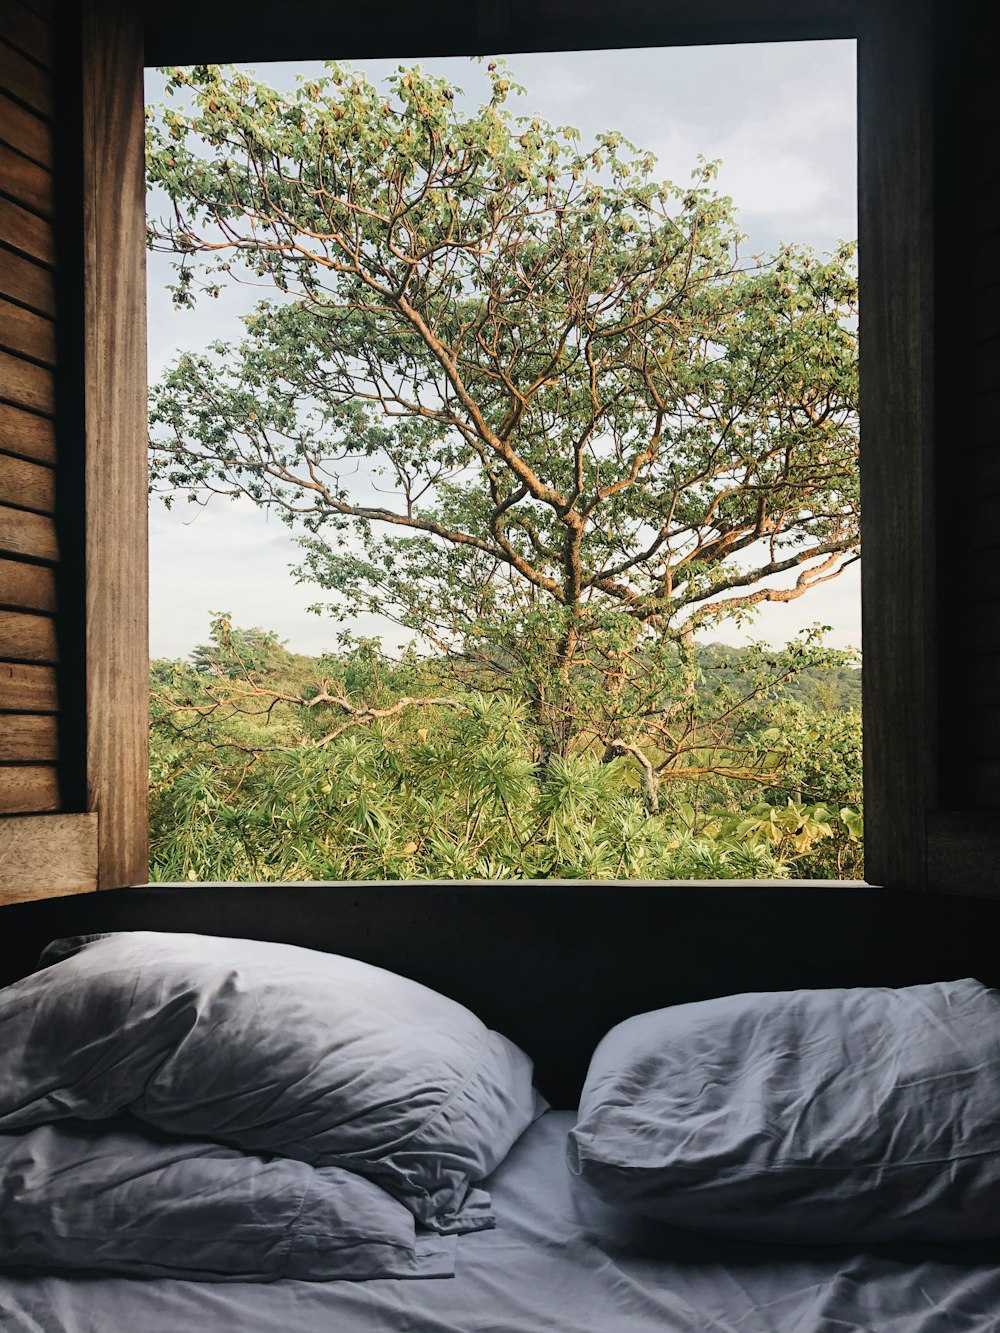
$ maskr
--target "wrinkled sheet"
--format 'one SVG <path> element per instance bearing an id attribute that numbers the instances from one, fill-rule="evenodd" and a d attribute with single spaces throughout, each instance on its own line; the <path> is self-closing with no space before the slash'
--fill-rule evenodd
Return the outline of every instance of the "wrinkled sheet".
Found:
<path id="1" fill-rule="evenodd" d="M 0 1275 L 0 1326 L 4 1333 L 861 1333 L 995 1333 L 1000 1326 L 1000 1242 L 937 1246 L 910 1244 L 872 1246 L 863 1251 L 839 1247 L 756 1245 L 674 1231 L 654 1221 L 632 1221 L 590 1197 L 565 1166 L 565 1139 L 576 1117 L 568 1112 L 550 1112 L 531 1126 L 489 1182 L 498 1215 L 497 1229 L 463 1236 L 458 1241 L 455 1279 L 419 1283 L 389 1279 L 321 1284 L 284 1280 L 267 1285 L 243 1283 L 214 1286 L 181 1280 Z"/>

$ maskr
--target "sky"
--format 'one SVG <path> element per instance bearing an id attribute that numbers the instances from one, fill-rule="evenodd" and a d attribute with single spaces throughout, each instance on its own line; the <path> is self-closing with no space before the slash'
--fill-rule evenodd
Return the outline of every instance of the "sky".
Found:
<path id="1" fill-rule="evenodd" d="M 769 252 L 786 242 L 809 244 L 822 253 L 857 235 L 855 43 L 840 41 L 519 55 L 508 57 L 516 79 L 528 92 L 511 105 L 515 114 L 533 114 L 581 129 L 584 144 L 602 130 L 617 129 L 640 148 L 655 152 L 662 177 L 684 183 L 700 155 L 723 161 L 717 186 L 732 197 L 749 238 L 745 253 Z M 249 500 L 215 498 L 206 506 L 191 505 L 181 496 L 169 512 L 155 496 L 150 501 L 150 656 L 183 657 L 207 639 L 211 612 L 227 611 L 238 625 L 274 630 L 292 651 L 315 654 L 334 647 L 339 624 L 307 610 L 325 594 L 314 586 L 296 583 L 290 570 L 301 558 L 292 533 L 277 517 L 256 509 Z M 241 332 L 239 316 L 252 308 L 253 296 L 237 286 L 191 311 L 173 311 L 167 287 L 172 275 L 168 256 L 150 254 L 148 265 L 149 375 L 153 384 L 181 349 L 197 350 L 216 338 L 236 340 Z M 860 581 L 857 563 L 841 577 L 790 603 L 766 605 L 748 629 L 717 627 L 709 637 L 734 644 L 754 638 L 782 644 L 801 629 L 819 622 L 832 627 L 826 641 L 835 647 L 860 646 Z M 452 79 L 476 104 L 487 85 L 483 70 L 464 58 L 421 61 L 424 67 Z M 293 88 L 296 74 L 316 76 L 321 64 L 257 64 L 254 71 L 278 89 Z M 391 624 L 366 615 L 351 625 L 356 633 L 382 634 L 387 648 L 397 646 L 400 634 Z M 400 62 L 383 60 L 356 62 L 372 80 L 385 78 Z M 146 81 L 147 103 L 161 103 L 164 76 L 149 69 Z"/>

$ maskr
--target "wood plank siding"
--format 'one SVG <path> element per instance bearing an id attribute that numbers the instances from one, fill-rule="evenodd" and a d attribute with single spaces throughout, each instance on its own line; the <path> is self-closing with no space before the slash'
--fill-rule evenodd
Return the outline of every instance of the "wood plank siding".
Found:
<path id="1" fill-rule="evenodd" d="M 55 611 L 59 540 L 56 523 L 57 456 L 56 437 L 57 314 L 52 182 L 55 165 L 55 112 L 54 33 L 52 19 L 15 0 L 0 7 L 0 812 L 49 812 L 62 806 L 58 775 L 59 735 L 57 668 L 59 640 Z"/>
<path id="2" fill-rule="evenodd" d="M 79 80 L 70 75 L 80 56 L 69 4 L 58 14 L 47 0 L 5 0 L 0 9 L 0 817 L 0 901 L 96 888 L 97 817 L 84 812 L 84 730 L 80 703 L 85 687 L 79 617 L 60 616 L 60 604 L 72 605 L 85 556 L 77 507 L 82 499 L 80 447 L 82 415 L 77 372 L 82 276 L 59 271 L 61 258 L 73 252 L 82 209 L 64 165 L 79 156 Z"/>

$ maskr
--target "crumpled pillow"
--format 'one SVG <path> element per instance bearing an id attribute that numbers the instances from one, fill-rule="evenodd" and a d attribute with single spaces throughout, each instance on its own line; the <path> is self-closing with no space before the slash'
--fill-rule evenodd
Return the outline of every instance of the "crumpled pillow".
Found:
<path id="1" fill-rule="evenodd" d="M 378 1186 L 341 1168 L 315 1168 L 290 1159 L 260 1157 L 214 1143 L 175 1139 L 126 1116 L 98 1124 L 64 1121 L 0 1137 L 0 1265 L 99 1270 L 154 1277 L 165 1276 L 211 1281 L 240 1280 L 267 1281 L 285 1277 L 307 1280 L 452 1277 L 455 1239 L 417 1231 L 412 1213 Z"/>
<path id="2" fill-rule="evenodd" d="M 892 1240 L 964 1240 L 1000 1236 L 1000 995 L 972 979 L 898 989 L 868 988 L 736 995 L 664 1009 L 631 1018 L 609 1031 L 594 1053 L 568 1148 L 569 1168 L 608 1203 L 685 1228 L 746 1240 L 852 1244 Z"/>
<path id="3" fill-rule="evenodd" d="M 368 1178 L 402 1200 L 420 1222 L 443 1233 L 480 1229 L 494 1224 L 488 1194 L 471 1186 L 493 1171 L 544 1104 L 532 1090 L 532 1063 L 516 1045 L 486 1027 L 468 1009 L 420 984 L 356 960 L 282 944 L 183 934 L 131 932 L 57 942 L 43 960 L 59 960 L 0 992 L 0 1133 L 67 1117 L 96 1121 L 126 1111 L 174 1134 L 220 1141 L 249 1151 L 279 1155 L 319 1166 L 341 1166 Z"/>

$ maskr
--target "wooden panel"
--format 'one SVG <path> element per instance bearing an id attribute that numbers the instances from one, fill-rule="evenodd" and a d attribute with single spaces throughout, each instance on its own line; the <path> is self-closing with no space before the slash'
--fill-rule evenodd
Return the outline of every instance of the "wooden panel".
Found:
<path id="1" fill-rule="evenodd" d="M 0 401 L 0 449 L 42 462 L 55 463 L 56 457 L 55 425 L 50 418 L 37 415 Z"/>
<path id="2" fill-rule="evenodd" d="M 55 405 L 55 385 L 52 371 L 0 350 L 0 396 L 15 405 L 51 414 Z"/>
<path id="3" fill-rule="evenodd" d="M 99 813 L 99 887 L 142 883 L 148 875 L 148 593 L 143 26 L 138 7 L 124 7 L 115 0 L 88 0 L 83 9 L 83 72 L 86 472 L 87 807 Z"/>
<path id="4" fill-rule="evenodd" d="M 56 526 L 52 518 L 22 510 L 0 506 L 0 554 L 8 556 L 19 556 L 39 560 L 54 561 L 58 559 L 59 550 Z"/>
<path id="5" fill-rule="evenodd" d="M 55 248 L 53 231 L 50 223 L 0 195 L 0 242 L 47 264 L 54 264 Z"/>
<path id="6" fill-rule="evenodd" d="M 273 7 L 264 0 L 247 0 L 240 8 L 240 22 L 233 24 L 229 12 L 214 6 L 146 3 L 147 63 L 151 65 L 189 64 L 210 61 L 298 60 L 315 58 L 317 50 L 336 51 L 338 58 L 386 57 L 399 58 L 486 53 L 693 44 L 717 42 L 836 38 L 853 37 L 856 6 L 851 0 L 756 0 L 752 7 L 743 0 L 645 0 L 519 0 L 426 0 L 418 6 L 407 0 L 382 0 L 378 3 L 331 4 L 329 0 L 298 0 L 294 23 L 275 24 Z"/>
<path id="7" fill-rule="evenodd" d="M 18 609 L 54 612 L 57 604 L 55 571 L 49 566 L 36 564 L 0 557 L 0 607 L 7 609 Z M 0 708 L 7 706 L 0 703 Z"/>
<path id="8" fill-rule="evenodd" d="M 51 23 L 17 0 L 5 0 L 4 8 L 0 11 L 0 38 L 44 66 L 51 67 L 53 59 L 53 28 Z"/>
<path id="9" fill-rule="evenodd" d="M 55 326 L 50 318 L 0 298 L 0 344 L 8 350 L 42 361 L 51 366 L 55 366 L 56 352 Z"/>
<path id="10" fill-rule="evenodd" d="M 92 814 L 65 814 L 5 819 L 0 854 L 0 906 L 32 899 L 47 898 L 96 890 L 97 866 L 97 816 Z"/>
<path id="11" fill-rule="evenodd" d="M 0 762 L 31 762 L 54 761 L 58 759 L 58 743 L 57 720 L 54 715 L 7 713 L 0 713 Z"/>
<path id="12" fill-rule="evenodd" d="M 936 802 L 933 738 L 936 734 L 934 663 L 935 552 L 932 480 L 934 472 L 933 341 L 932 110 L 930 10 L 927 1 L 883 0 L 862 9 L 859 24 L 859 158 L 861 331 L 862 583 L 865 735 L 866 875 L 887 887 L 916 888 L 926 883 L 924 812 Z"/>
<path id="13" fill-rule="evenodd" d="M 55 622 L 52 617 L 24 612 L 0 610 L 0 659 L 55 664 L 58 660 L 58 647 Z"/>
<path id="14" fill-rule="evenodd" d="M 55 291 L 53 274 L 49 269 L 19 254 L 0 248 L 0 294 L 22 303 L 51 316 L 55 314 Z"/>
<path id="15" fill-rule="evenodd" d="M 51 172 L 0 142 L 0 189 L 6 195 L 45 216 L 51 216 L 53 205 L 53 182 Z"/>
<path id="16" fill-rule="evenodd" d="M 0 710 L 15 710 L 29 712 L 56 712 L 58 708 L 58 694 L 55 668 L 45 666 L 0 662 Z"/>
<path id="17" fill-rule="evenodd" d="M 47 118 L 51 118 L 53 109 L 53 89 L 51 76 L 33 61 L 0 39 L 0 86 L 22 102 Z"/>
<path id="18" fill-rule="evenodd" d="M 11 148 L 45 168 L 52 167 L 54 146 L 52 127 L 36 113 L 5 96 L 0 87 L 0 139 Z M 10 189 L 10 185 L 4 184 L 4 189 Z"/>
<path id="19" fill-rule="evenodd" d="M 0 814 L 42 813 L 59 810 L 60 800 L 57 770 L 54 766 L 40 765 L 0 765 Z M 44 868 L 44 860 L 38 862 L 40 871 Z"/>
<path id="20" fill-rule="evenodd" d="M 0 453 L 0 504 L 14 505 L 46 514 L 55 513 L 55 472 L 46 466 Z"/>

